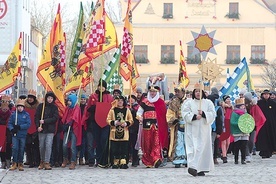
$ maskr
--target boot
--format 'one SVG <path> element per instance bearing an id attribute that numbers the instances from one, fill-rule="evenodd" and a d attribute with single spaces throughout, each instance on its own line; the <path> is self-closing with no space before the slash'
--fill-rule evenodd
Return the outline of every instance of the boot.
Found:
<path id="1" fill-rule="evenodd" d="M 68 163 L 68 159 L 67 158 L 63 158 L 63 162 L 61 166 L 63 168 L 65 168 Z"/>
<path id="2" fill-rule="evenodd" d="M 228 161 L 227 162 L 227 157 L 222 157 L 223 163 L 227 163 Z"/>
<path id="3" fill-rule="evenodd" d="M 7 165 L 6 167 L 6 162 L 2 162 L 1 169 L 6 169 Z"/>
<path id="4" fill-rule="evenodd" d="M 10 160 L 6 160 L 6 168 L 10 168 L 11 162 Z"/>
<path id="5" fill-rule="evenodd" d="M 74 170 L 76 165 L 76 163 L 75 162 L 71 162 L 70 166 L 69 167 L 70 170 Z"/>
<path id="6" fill-rule="evenodd" d="M 52 170 L 52 166 L 51 168 L 50 163 L 45 163 L 44 166 L 45 170 Z"/>
<path id="7" fill-rule="evenodd" d="M 219 164 L 217 160 L 217 158 L 214 158 L 213 160 L 215 165 L 218 165 Z"/>
<path id="8" fill-rule="evenodd" d="M 12 171 L 17 169 L 17 163 L 13 162 L 13 163 L 9 170 Z"/>
<path id="9" fill-rule="evenodd" d="M 18 163 L 18 167 L 19 171 L 24 171 L 23 164 L 24 163 Z"/>
<path id="10" fill-rule="evenodd" d="M 40 170 L 44 168 L 44 162 L 42 161 L 40 161 L 40 163 L 38 167 L 39 171 Z"/>
<path id="11" fill-rule="evenodd" d="M 79 158 L 79 165 L 85 165 L 85 164 L 83 160 L 83 158 Z"/>

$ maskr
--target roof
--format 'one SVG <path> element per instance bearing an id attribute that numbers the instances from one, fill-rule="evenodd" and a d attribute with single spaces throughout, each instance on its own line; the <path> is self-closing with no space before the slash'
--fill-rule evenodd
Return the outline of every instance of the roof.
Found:
<path id="1" fill-rule="evenodd" d="M 276 13 L 276 1 L 274 0 L 263 0 L 264 4 L 271 10 L 275 13 Z"/>

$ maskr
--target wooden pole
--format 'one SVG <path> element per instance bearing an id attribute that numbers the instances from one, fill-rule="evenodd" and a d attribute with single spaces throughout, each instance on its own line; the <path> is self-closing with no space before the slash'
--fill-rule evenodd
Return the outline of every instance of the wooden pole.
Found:
<path id="1" fill-rule="evenodd" d="M 17 78 L 17 87 L 18 87 L 17 91 L 18 89 L 16 98 L 18 101 L 19 97 L 19 93 L 20 89 L 19 84 L 20 77 L 18 75 Z M 16 106 L 16 109 L 15 114 L 16 112 L 15 117 L 15 125 L 17 125 L 18 121 L 18 111 Z M 16 136 L 16 133 L 13 135 Z"/>

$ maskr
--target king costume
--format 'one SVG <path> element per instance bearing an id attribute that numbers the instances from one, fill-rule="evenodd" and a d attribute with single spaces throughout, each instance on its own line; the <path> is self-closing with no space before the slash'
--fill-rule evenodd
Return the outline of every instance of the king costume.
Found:
<path id="1" fill-rule="evenodd" d="M 166 105 L 164 101 L 160 97 L 159 90 L 161 89 L 157 86 L 150 86 L 148 94 L 146 99 L 144 99 L 139 108 L 137 112 L 137 116 L 143 124 L 142 141 L 142 149 L 143 153 L 142 160 L 143 164 L 149 167 L 153 167 L 158 168 L 162 163 L 163 157 L 166 156 L 166 150 L 168 150 L 168 126 L 166 120 Z M 163 156 L 162 154 L 163 151 Z"/>

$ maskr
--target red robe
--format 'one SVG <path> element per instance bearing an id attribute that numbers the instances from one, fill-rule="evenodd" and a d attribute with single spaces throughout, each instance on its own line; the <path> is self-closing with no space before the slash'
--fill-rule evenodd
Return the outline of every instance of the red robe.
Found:
<path id="1" fill-rule="evenodd" d="M 5 112 L 2 111 L 2 109 L 0 109 L 0 115 L 1 121 L 5 122 L 5 124 L 1 124 L 0 127 L 0 152 L 5 152 L 6 150 L 6 137 L 7 125 L 9 118 L 11 114 L 11 111 L 9 110 Z"/>
<path id="2" fill-rule="evenodd" d="M 73 108 L 66 107 L 65 112 L 62 119 L 62 124 L 66 124 L 72 121 L 73 121 L 72 127 L 70 128 L 73 128 L 73 131 L 75 135 L 77 140 L 76 142 L 76 146 L 77 146 L 81 145 L 82 139 L 82 133 L 81 116 L 81 111 L 79 105 L 77 105 Z"/>
<path id="3" fill-rule="evenodd" d="M 256 133 L 255 137 L 254 142 L 256 142 L 257 136 L 260 130 L 264 124 L 266 120 L 266 118 L 263 113 L 261 109 L 260 109 L 258 105 L 253 105 L 252 107 L 251 105 L 250 113 L 253 118 L 254 118 L 255 122 L 256 129 Z"/>
<path id="4" fill-rule="evenodd" d="M 154 104 L 157 118 L 158 127 L 158 131 L 160 143 L 162 148 L 167 148 L 168 150 L 168 123 L 166 121 L 166 110 L 167 112 L 165 101 L 159 98 L 156 102 L 152 103 Z"/>

